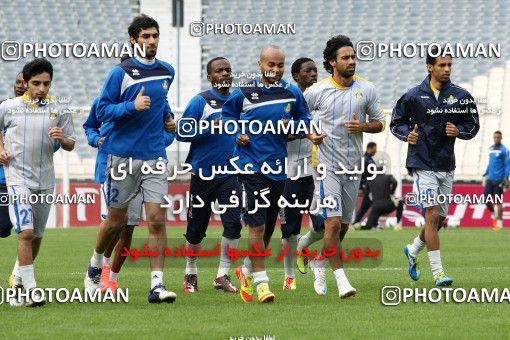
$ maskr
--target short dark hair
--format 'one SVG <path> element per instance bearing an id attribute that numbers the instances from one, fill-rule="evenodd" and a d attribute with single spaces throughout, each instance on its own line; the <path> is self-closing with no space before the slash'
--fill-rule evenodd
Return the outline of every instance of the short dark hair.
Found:
<path id="1" fill-rule="evenodd" d="M 228 60 L 224 57 L 216 57 L 210 60 L 209 60 L 206 66 L 207 75 L 210 75 L 211 73 L 212 64 L 214 61 L 221 60 Z"/>
<path id="2" fill-rule="evenodd" d="M 128 28 L 128 32 L 129 36 L 134 38 L 136 39 L 142 30 L 154 27 L 157 29 L 159 35 L 159 26 L 157 21 L 151 17 L 144 14 L 140 15 L 135 17 L 132 21 Z"/>
<path id="3" fill-rule="evenodd" d="M 301 58 L 299 58 L 295 61 L 294 62 L 291 67 L 291 73 L 292 77 L 296 82 L 297 80 L 295 74 L 299 73 L 301 69 L 302 64 L 306 63 L 307 62 L 314 62 L 311 58 L 303 57 Z"/>
<path id="4" fill-rule="evenodd" d="M 326 46 L 323 52 L 323 59 L 324 57 L 323 65 L 326 71 L 331 74 L 333 73 L 333 68 L 330 64 L 329 61 L 336 58 L 337 52 L 340 48 L 348 46 L 354 48 L 353 44 L 349 37 L 342 35 L 337 36 L 333 37 L 327 41 Z"/>
<path id="5" fill-rule="evenodd" d="M 367 145 L 367 149 L 370 149 L 378 146 L 377 145 L 375 142 L 369 142 Z"/>
<path id="6" fill-rule="evenodd" d="M 32 61 L 26 64 L 23 68 L 22 72 L 24 81 L 27 82 L 34 76 L 41 74 L 46 72 L 50 74 L 50 78 L 53 79 L 53 69 L 52 65 L 49 61 L 44 58 L 37 58 Z"/>
<path id="7" fill-rule="evenodd" d="M 427 53 L 426 62 L 427 65 L 435 65 L 436 60 L 438 55 L 439 56 L 448 56 L 452 57 L 453 56 L 449 53 L 444 53 L 444 47 L 441 47 L 441 49 L 436 45 L 435 45 L 430 48 L 427 49 Z"/>
<path id="8" fill-rule="evenodd" d="M 502 136 L 502 132 L 499 130 L 498 130 L 494 132 L 494 134 L 498 134 Z"/>

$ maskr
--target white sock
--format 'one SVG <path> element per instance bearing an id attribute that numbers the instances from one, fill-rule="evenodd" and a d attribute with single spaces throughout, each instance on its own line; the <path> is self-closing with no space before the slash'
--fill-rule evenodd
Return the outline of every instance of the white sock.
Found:
<path id="1" fill-rule="evenodd" d="M 192 274 L 196 275 L 197 273 L 197 257 L 195 256 L 186 256 L 186 264 L 185 273 L 188 274 Z M 197 253 L 201 246 L 200 244 L 195 245 L 188 242 L 186 242 L 186 249 L 192 248 L 195 253 Z"/>
<path id="2" fill-rule="evenodd" d="M 313 267 L 316 268 L 325 268 L 326 264 L 327 264 L 328 260 L 329 259 L 325 258 L 321 260 L 319 255 L 318 257 L 314 258 L 313 261 Z"/>
<path id="3" fill-rule="evenodd" d="M 112 266 L 112 262 L 111 257 L 109 257 L 103 256 L 103 265 L 109 266 L 110 267 Z"/>
<path id="4" fill-rule="evenodd" d="M 428 254 L 431 268 L 434 278 L 435 278 L 438 273 L 443 272 L 443 268 L 442 266 L 440 254 L 440 250 L 437 250 L 433 251 L 429 251 Z"/>
<path id="5" fill-rule="evenodd" d="M 232 239 L 224 237 L 222 237 L 221 240 L 221 250 L 219 266 L 217 274 L 216 278 L 217 277 L 221 277 L 228 274 L 232 261 L 230 257 L 227 254 L 227 244 L 229 248 L 236 248 L 238 247 L 239 239 Z"/>
<path id="6" fill-rule="evenodd" d="M 288 247 L 288 254 L 285 254 L 284 259 L 284 270 L 286 278 L 295 278 L 295 272 L 294 268 L 296 260 L 297 237 L 296 235 L 292 235 L 286 239 L 282 239 L 283 251 L 286 251 Z"/>
<path id="7" fill-rule="evenodd" d="M 19 266 L 19 271 L 23 285 L 24 287 L 27 291 L 36 287 L 36 284 L 34 270 L 33 264 L 29 265 L 21 266 Z"/>
<path id="8" fill-rule="evenodd" d="M 308 247 L 312 244 L 323 238 L 324 232 L 325 231 L 317 232 L 312 228 L 310 228 L 309 232 L 300 238 L 298 242 L 297 249 L 301 252 L 304 247 Z"/>
<path id="9" fill-rule="evenodd" d="M 350 284 L 348 279 L 347 278 L 343 268 L 336 269 L 338 270 L 333 271 L 337 284 L 338 287 L 340 287 L 346 284 Z"/>
<path id="10" fill-rule="evenodd" d="M 251 261 L 249 257 L 245 257 L 243 262 L 242 271 L 244 275 L 251 275 L 253 268 Z"/>
<path id="11" fill-rule="evenodd" d="M 160 284 L 162 285 L 163 283 L 163 272 L 161 271 L 151 271 L 151 289 Z"/>
<path id="12" fill-rule="evenodd" d="M 499 228 L 503 228 L 503 221 L 502 219 L 498 219 L 497 222 L 497 227 Z"/>
<path id="13" fill-rule="evenodd" d="M 414 240 L 412 244 L 410 244 L 408 248 L 410 253 L 413 257 L 417 257 L 420 251 L 424 249 L 426 244 L 425 243 L 425 242 L 421 240 L 419 236 L 417 236 Z"/>
<path id="14" fill-rule="evenodd" d="M 94 267 L 98 268 L 102 268 L 103 262 L 103 253 L 100 254 L 95 251 L 95 248 L 93 254 L 93 255 L 90 261 L 91 266 Z"/>
<path id="15" fill-rule="evenodd" d="M 268 283 L 269 281 L 266 271 L 261 271 L 259 272 L 253 272 L 254 285 L 256 286 L 261 283 L 265 282 Z"/>
<path id="16" fill-rule="evenodd" d="M 19 263 L 18 259 L 16 259 L 15 264 L 12 271 L 12 275 L 14 275 L 18 283 L 21 283 L 20 278 L 19 267 Z"/>
<path id="17" fill-rule="evenodd" d="M 115 281 L 116 283 L 119 273 L 116 273 L 112 271 L 110 271 L 109 278 L 110 281 Z"/>

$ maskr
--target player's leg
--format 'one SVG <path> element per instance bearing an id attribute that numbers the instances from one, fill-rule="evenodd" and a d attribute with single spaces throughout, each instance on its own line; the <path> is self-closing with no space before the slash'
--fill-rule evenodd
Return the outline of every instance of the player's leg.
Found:
<path id="1" fill-rule="evenodd" d="M 285 275 L 283 289 L 293 290 L 296 289 L 294 266 L 296 259 L 297 237 L 300 231 L 301 225 L 302 215 L 299 208 L 293 207 L 286 207 L 280 210 L 280 216 L 282 236 L 282 245 L 286 253 L 288 249 L 288 255 L 284 256 L 284 271 Z M 283 197 L 289 202 L 293 202 L 297 200 L 299 204 L 303 204 L 303 200 L 307 199 L 304 186 L 304 178 L 300 178 L 295 180 L 287 179 L 284 186 Z"/>
<path id="2" fill-rule="evenodd" d="M 206 235 L 206 231 L 210 220 L 211 210 L 211 204 L 214 200 L 214 193 L 215 189 L 218 184 L 218 180 L 214 179 L 210 180 L 202 180 L 198 175 L 192 175 L 190 183 L 190 193 L 191 201 L 188 205 L 187 219 L 188 221 L 185 235 L 186 243 L 186 248 L 193 250 L 194 254 L 200 250 L 202 240 Z M 186 256 L 185 261 L 185 270 L 183 284 L 184 293 L 192 293 L 198 291 L 198 277 L 197 264 L 198 258 L 195 256 Z M 196 207 L 202 203 L 204 207 Z"/>
<path id="3" fill-rule="evenodd" d="M 112 255 L 113 251 L 118 243 L 120 236 L 124 229 L 122 228 L 117 230 L 116 234 L 113 237 L 107 247 L 103 255 L 103 259 L 102 272 L 100 281 L 102 292 L 107 288 L 111 271 L 112 261 Z"/>
<path id="4" fill-rule="evenodd" d="M 498 231 L 503 228 L 503 218 L 502 220 L 503 208 L 502 203 L 498 202 L 502 202 L 503 194 L 504 194 L 502 185 L 503 181 L 498 181 L 493 183 L 494 193 L 493 197 L 495 202 L 495 223 L 493 223 L 493 230 Z"/>
<path id="5" fill-rule="evenodd" d="M 131 245 L 133 231 L 135 226 L 139 225 L 143 207 L 143 196 L 141 190 L 129 203 L 127 213 L 127 225 L 120 230 L 116 239 L 117 241 L 114 248 L 115 254 L 112 262 L 111 258 L 108 264 L 107 260 L 104 260 L 103 271 L 101 279 L 102 285 L 102 291 L 109 289 L 114 293 L 118 288 L 118 277 L 121 268 L 126 258 L 125 256 L 121 256 L 125 248 L 129 249 Z M 105 258 L 106 258 L 107 251 L 105 251 Z M 109 268 L 105 266 L 109 264 Z M 103 277 L 105 277 L 104 283 L 103 281 Z"/>
<path id="6" fill-rule="evenodd" d="M 150 249 L 156 249 L 164 250 L 167 245 L 167 238 L 165 221 L 166 219 L 166 209 L 161 206 L 165 203 L 165 197 L 168 192 L 167 172 L 163 173 L 153 173 L 141 175 L 140 187 L 142 191 L 144 206 L 147 218 L 149 235 L 148 244 Z M 157 303 L 164 302 L 173 303 L 176 298 L 176 294 L 166 289 L 163 283 L 164 257 L 164 252 L 161 250 L 159 256 L 150 257 L 151 277 L 151 286 L 148 299 L 150 303 Z M 166 169 L 167 167 L 167 159 L 162 160 L 152 160 L 144 162 L 152 169 L 160 169 L 159 162 L 163 162 Z"/>
<path id="7" fill-rule="evenodd" d="M 341 175 L 339 178 L 341 182 L 341 209 L 340 213 L 341 217 L 341 221 L 339 237 L 339 254 L 342 252 L 341 243 L 349 229 L 349 224 L 351 223 L 356 204 L 357 197 L 357 193 L 359 186 L 360 179 L 351 179 L 346 175 Z M 334 271 L 340 298 L 346 298 L 356 294 L 356 290 L 350 283 L 344 271 L 342 263 L 340 268 L 334 270 Z"/>
<path id="8" fill-rule="evenodd" d="M 365 189 L 363 189 L 362 195 L 362 201 L 359 208 L 356 212 L 356 214 L 355 218 L 353 222 L 353 225 L 359 223 L 363 218 L 372 205 L 372 201 L 370 200 L 369 191 Z"/>
<path id="9" fill-rule="evenodd" d="M 427 208 L 426 215 L 426 223 L 425 238 L 427 246 L 429 259 L 436 286 L 449 286 L 454 282 L 450 277 L 446 276 L 442 264 L 439 243 L 439 230 L 443 223 L 448 213 L 449 204 L 448 200 L 443 200 L 445 201 L 439 204 L 439 209 L 433 209 L 432 217 L 430 221 L 430 226 L 428 229 L 427 227 L 429 208 Z M 451 194 L 453 185 L 454 175 L 454 171 L 448 172 L 440 172 L 432 173 L 436 176 L 438 184 L 438 193 L 447 197 Z M 432 244 L 429 244 L 429 231 L 431 231 L 432 237 Z M 435 238 L 435 237 L 437 237 L 437 244 Z"/>
<path id="10" fill-rule="evenodd" d="M 253 174 L 251 175 L 240 175 L 239 179 L 244 188 L 247 200 L 247 206 L 243 217 L 246 225 L 248 226 L 248 249 L 263 252 L 265 249 L 265 233 L 265 224 L 267 220 L 267 208 L 261 208 L 255 209 L 255 203 L 257 198 L 254 193 L 259 192 L 269 187 L 267 179 L 262 174 Z M 244 259 L 244 265 L 236 269 L 236 274 L 240 282 L 240 294 L 242 299 L 247 303 L 253 301 L 255 278 L 257 286 L 263 283 L 269 282 L 265 269 L 263 257 L 254 256 Z M 274 294 L 273 297 L 268 296 L 268 303 L 274 299 Z"/>
<path id="11" fill-rule="evenodd" d="M 109 155 L 107 165 L 107 191 L 108 213 L 106 218 L 100 225 L 93 254 L 89 262 L 87 271 L 84 281 L 85 290 L 94 291 L 100 288 L 100 281 L 102 272 L 104 252 L 112 240 L 126 223 L 127 209 L 129 202 L 140 190 L 141 174 L 139 171 L 135 171 L 128 175 L 119 172 L 119 168 L 125 167 L 131 161 L 132 168 L 137 169 L 141 169 L 141 162 L 136 161 Z M 139 163 L 135 165 L 135 161 Z"/>
<path id="12" fill-rule="evenodd" d="M 33 242 L 36 236 L 34 228 L 34 216 L 32 206 L 25 200 L 18 199 L 9 206 L 9 212 L 12 222 L 16 227 L 16 231 L 18 234 L 17 258 L 15 268 L 17 274 L 10 284 L 14 288 L 24 288 L 27 293 L 36 287 L 36 282 L 33 261 Z M 10 196 L 16 195 L 28 199 L 31 193 L 30 189 L 20 186 L 9 186 L 8 191 Z M 38 306 L 44 304 L 44 300 L 37 303 L 28 299 L 25 301 L 18 301 L 15 297 L 10 304 L 18 306 L 24 304 L 30 307 Z"/>
<path id="13" fill-rule="evenodd" d="M 232 284 L 229 272 L 232 263 L 232 259 L 227 254 L 228 249 L 237 248 L 238 246 L 242 227 L 240 219 L 241 215 L 241 208 L 239 205 L 228 209 L 221 216 L 222 223 L 224 228 L 221 240 L 221 249 L 219 265 L 216 277 L 213 282 L 213 286 L 217 289 L 221 289 L 226 292 L 237 293 L 237 288 Z M 219 204 L 229 204 L 231 196 L 237 196 L 238 202 L 242 201 L 241 195 L 242 190 L 237 176 L 231 176 L 226 179 L 222 180 L 220 185 L 216 190 L 216 196 Z"/>
<path id="14" fill-rule="evenodd" d="M 488 209 L 491 213 L 492 221 L 492 225 L 493 229 L 497 227 L 497 221 L 498 213 L 494 206 L 494 205 L 489 199 L 486 203 L 486 205 Z M 484 191 L 483 193 L 484 197 L 494 197 L 495 191 L 495 186 L 494 186 L 492 181 L 487 179 L 484 187 Z"/>
<path id="15" fill-rule="evenodd" d="M 367 222 L 365 226 L 360 229 L 364 230 L 370 230 L 373 228 L 377 228 L 378 226 L 378 222 L 379 218 L 383 215 L 382 207 L 379 201 L 376 201 L 372 203 L 372 207 L 370 212 L 368 218 Z"/>

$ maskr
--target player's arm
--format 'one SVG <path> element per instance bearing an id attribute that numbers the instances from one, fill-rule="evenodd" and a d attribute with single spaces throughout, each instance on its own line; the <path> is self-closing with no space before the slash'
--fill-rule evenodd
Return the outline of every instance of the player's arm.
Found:
<path id="1" fill-rule="evenodd" d="M 447 126 L 446 132 L 449 137 L 456 137 L 464 140 L 468 140 L 474 138 L 478 132 L 480 127 L 477 107 L 473 98 L 470 94 L 468 97 L 469 103 L 465 106 L 468 112 L 461 114 L 462 120 L 455 125 L 447 122 Z M 449 134 L 449 126 L 451 131 Z M 450 127 L 448 124 L 451 124 Z"/>
<path id="2" fill-rule="evenodd" d="M 56 127 L 54 127 L 49 130 L 49 137 L 57 141 L 61 144 L 63 150 L 72 151 L 74 148 L 76 138 L 74 136 L 74 129 L 72 121 L 71 113 L 64 113 L 59 115 L 59 119 Z"/>
<path id="3" fill-rule="evenodd" d="M 411 97 L 406 93 L 397 101 L 396 105 L 393 110 L 390 125 L 390 130 L 393 135 L 397 138 L 405 142 L 408 142 L 408 135 L 412 132 L 411 123 L 412 125 L 411 112 Z"/>
<path id="4" fill-rule="evenodd" d="M 505 179 L 508 183 L 509 180 L 510 174 L 510 150 L 506 149 L 505 156 Z"/>
<path id="5" fill-rule="evenodd" d="M 310 123 L 312 119 L 309 107 L 301 91 L 299 90 L 295 90 L 294 93 L 296 97 L 296 103 L 291 112 L 291 116 L 293 120 L 291 122 L 296 128 L 300 124 L 304 124 L 310 127 Z M 303 132 L 300 133 L 295 135 L 295 136 L 303 138 L 307 135 Z"/>
<path id="6" fill-rule="evenodd" d="M 227 101 L 223 104 L 222 109 L 221 115 L 222 119 L 222 123 L 226 123 L 228 121 L 233 121 L 237 122 L 240 118 L 243 107 L 244 96 L 240 89 L 235 89 L 232 93 Z M 238 132 L 236 139 L 237 143 L 242 146 L 247 146 L 250 142 L 249 136 L 246 134 L 241 134 Z"/>
<path id="7" fill-rule="evenodd" d="M 84 128 L 88 143 L 92 147 L 99 147 L 99 140 L 101 139 L 100 132 L 101 122 L 97 118 L 96 113 L 97 105 L 97 101 L 95 100 L 88 115 L 87 119 L 82 126 Z"/>
<path id="8" fill-rule="evenodd" d="M 134 101 L 126 102 L 119 102 L 122 83 L 124 75 L 124 71 L 119 67 L 114 67 L 107 77 L 102 90 L 99 96 L 97 110 L 97 119 L 102 122 L 113 121 L 117 120 L 125 116 L 131 116 L 137 111 L 139 111 L 150 108 L 150 98 L 144 95 L 144 87 L 140 92 Z"/>
<path id="9" fill-rule="evenodd" d="M 367 95 L 368 100 L 367 105 L 366 113 L 368 117 L 368 122 L 363 122 L 358 119 L 357 115 L 353 115 L 351 121 L 347 122 L 346 125 L 349 133 L 377 133 L 381 132 L 385 129 L 386 121 L 385 115 L 383 110 L 380 104 L 380 101 L 375 87 L 372 87 Z"/>
<path id="10" fill-rule="evenodd" d="M 317 106 L 317 99 L 318 93 L 317 88 L 315 84 L 305 90 L 303 97 L 309 110 L 311 119 L 317 122 L 314 116 L 313 118 L 312 112 L 316 110 Z M 316 131 L 317 132 L 311 131 L 313 132 L 305 136 L 315 145 L 320 145 L 326 136 L 325 132 L 321 131 L 322 132 Z"/>
<path id="11" fill-rule="evenodd" d="M 197 95 L 192 98 L 186 107 L 183 113 L 181 119 L 177 123 L 178 129 L 177 127 L 178 132 L 176 138 L 178 141 L 185 142 L 192 142 L 197 141 L 209 134 L 209 129 L 206 131 L 199 131 L 198 126 L 200 122 L 206 102 L 201 96 Z"/>

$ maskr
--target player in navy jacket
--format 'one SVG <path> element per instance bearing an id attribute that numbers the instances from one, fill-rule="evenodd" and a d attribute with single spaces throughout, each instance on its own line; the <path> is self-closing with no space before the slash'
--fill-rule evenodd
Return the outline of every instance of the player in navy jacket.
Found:
<path id="1" fill-rule="evenodd" d="M 413 280 L 419 280 L 420 273 L 417 263 L 417 255 L 426 245 L 431 266 L 436 285 L 441 286 L 451 285 L 453 280 L 445 275 L 440 256 L 438 231 L 447 215 L 449 203 L 447 197 L 451 194 L 454 176 L 455 162 L 454 146 L 456 138 L 467 140 L 474 138 L 479 129 L 478 113 L 475 101 L 468 91 L 451 83 L 450 78 L 452 59 L 449 55 L 435 57 L 431 55 L 439 55 L 439 51 L 432 48 L 426 62 L 429 74 L 420 85 L 411 89 L 399 99 L 393 111 L 390 129 L 397 138 L 408 143 L 408 150 L 406 166 L 414 179 L 414 195 L 411 201 L 406 198 L 407 203 L 420 204 L 425 210 L 425 227 L 413 243 L 406 246 L 404 250 L 409 262 L 409 274 Z M 439 195 L 446 196 L 441 199 Z"/>

